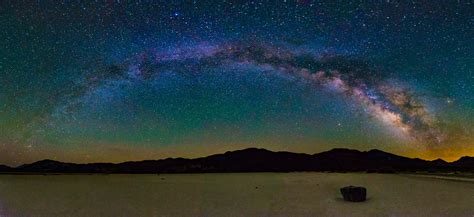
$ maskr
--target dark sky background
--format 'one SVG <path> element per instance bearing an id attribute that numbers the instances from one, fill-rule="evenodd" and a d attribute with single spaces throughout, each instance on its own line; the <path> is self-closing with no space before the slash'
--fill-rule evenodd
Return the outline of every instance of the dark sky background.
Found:
<path id="1" fill-rule="evenodd" d="M 72 162 L 113 162 L 170 157 L 195 157 L 249 147 L 312 153 L 339 147 L 367 150 L 375 148 L 413 157 L 454 159 L 474 153 L 474 4 L 468 1 L 375 1 L 371 3 L 303 0 L 297 1 L 180 1 L 142 1 L 131 3 L 127 1 L 0 1 L 0 164 L 16 165 L 46 158 Z"/>

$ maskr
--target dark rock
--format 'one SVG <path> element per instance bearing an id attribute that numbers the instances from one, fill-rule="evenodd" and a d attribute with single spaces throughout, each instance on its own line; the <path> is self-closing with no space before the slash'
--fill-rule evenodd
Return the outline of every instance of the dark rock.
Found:
<path id="1" fill-rule="evenodd" d="M 351 186 L 347 186 L 340 189 L 341 194 L 342 194 L 345 201 L 357 202 L 361 202 L 366 200 L 366 188 L 362 187 Z"/>

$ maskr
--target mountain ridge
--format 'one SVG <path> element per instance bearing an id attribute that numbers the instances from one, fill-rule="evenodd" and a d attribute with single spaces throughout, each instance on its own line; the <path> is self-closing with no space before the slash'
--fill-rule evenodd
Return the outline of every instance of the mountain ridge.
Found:
<path id="1" fill-rule="evenodd" d="M 0 172 L 35 173 L 156 173 L 204 173 L 227 172 L 281 172 L 314 171 L 353 172 L 359 171 L 374 172 L 383 172 L 387 173 L 407 171 L 474 171 L 474 157 L 465 156 L 454 162 L 449 162 L 439 159 L 430 161 L 417 158 L 410 158 L 375 149 L 364 151 L 342 148 L 337 148 L 315 154 L 297 153 L 282 151 L 272 151 L 261 148 L 247 148 L 192 159 L 182 158 L 170 158 L 154 160 L 132 161 L 117 163 L 69 163 L 46 159 L 15 167 L 11 167 L 0 165 Z"/>

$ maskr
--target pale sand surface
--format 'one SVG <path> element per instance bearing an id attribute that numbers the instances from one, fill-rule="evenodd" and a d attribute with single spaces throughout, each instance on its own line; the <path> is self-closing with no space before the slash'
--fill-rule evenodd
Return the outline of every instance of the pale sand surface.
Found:
<path id="1" fill-rule="evenodd" d="M 0 216 L 154 216 L 365 216 L 459 216 L 474 217 L 474 182 L 470 179 L 459 181 L 412 175 L 348 173 L 236 173 L 232 174 L 123 175 L 0 175 Z M 344 202 L 341 198 L 339 188 L 347 185 L 361 185 L 368 188 L 368 201 L 361 203 Z"/>

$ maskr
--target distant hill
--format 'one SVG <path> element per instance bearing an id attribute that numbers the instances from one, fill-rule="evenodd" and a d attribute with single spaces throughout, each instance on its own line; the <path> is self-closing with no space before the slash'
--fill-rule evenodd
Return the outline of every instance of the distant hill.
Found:
<path id="1" fill-rule="evenodd" d="M 13 171 L 13 168 L 3 165 L 0 165 L 0 172 L 8 172 Z"/>
<path id="2" fill-rule="evenodd" d="M 81 164 L 67 163 L 50 160 L 44 160 L 20 166 L 16 168 L 0 167 L 0 172 L 58 173 L 205 173 L 228 172 L 281 172 L 304 171 L 320 171 L 351 172 L 360 171 L 389 173 L 407 171 L 474 171 L 474 157 L 463 157 L 457 161 L 450 163 L 440 160 L 428 161 L 415 158 L 409 158 L 377 150 L 362 151 L 347 149 L 336 149 L 311 155 L 307 154 L 287 152 L 275 152 L 264 149 L 250 148 L 194 159 L 174 158 L 117 163 L 101 163 Z"/>
<path id="3" fill-rule="evenodd" d="M 457 167 L 464 168 L 474 168 L 474 157 L 471 157 L 465 156 L 456 161 L 451 163 L 453 165 Z"/>

